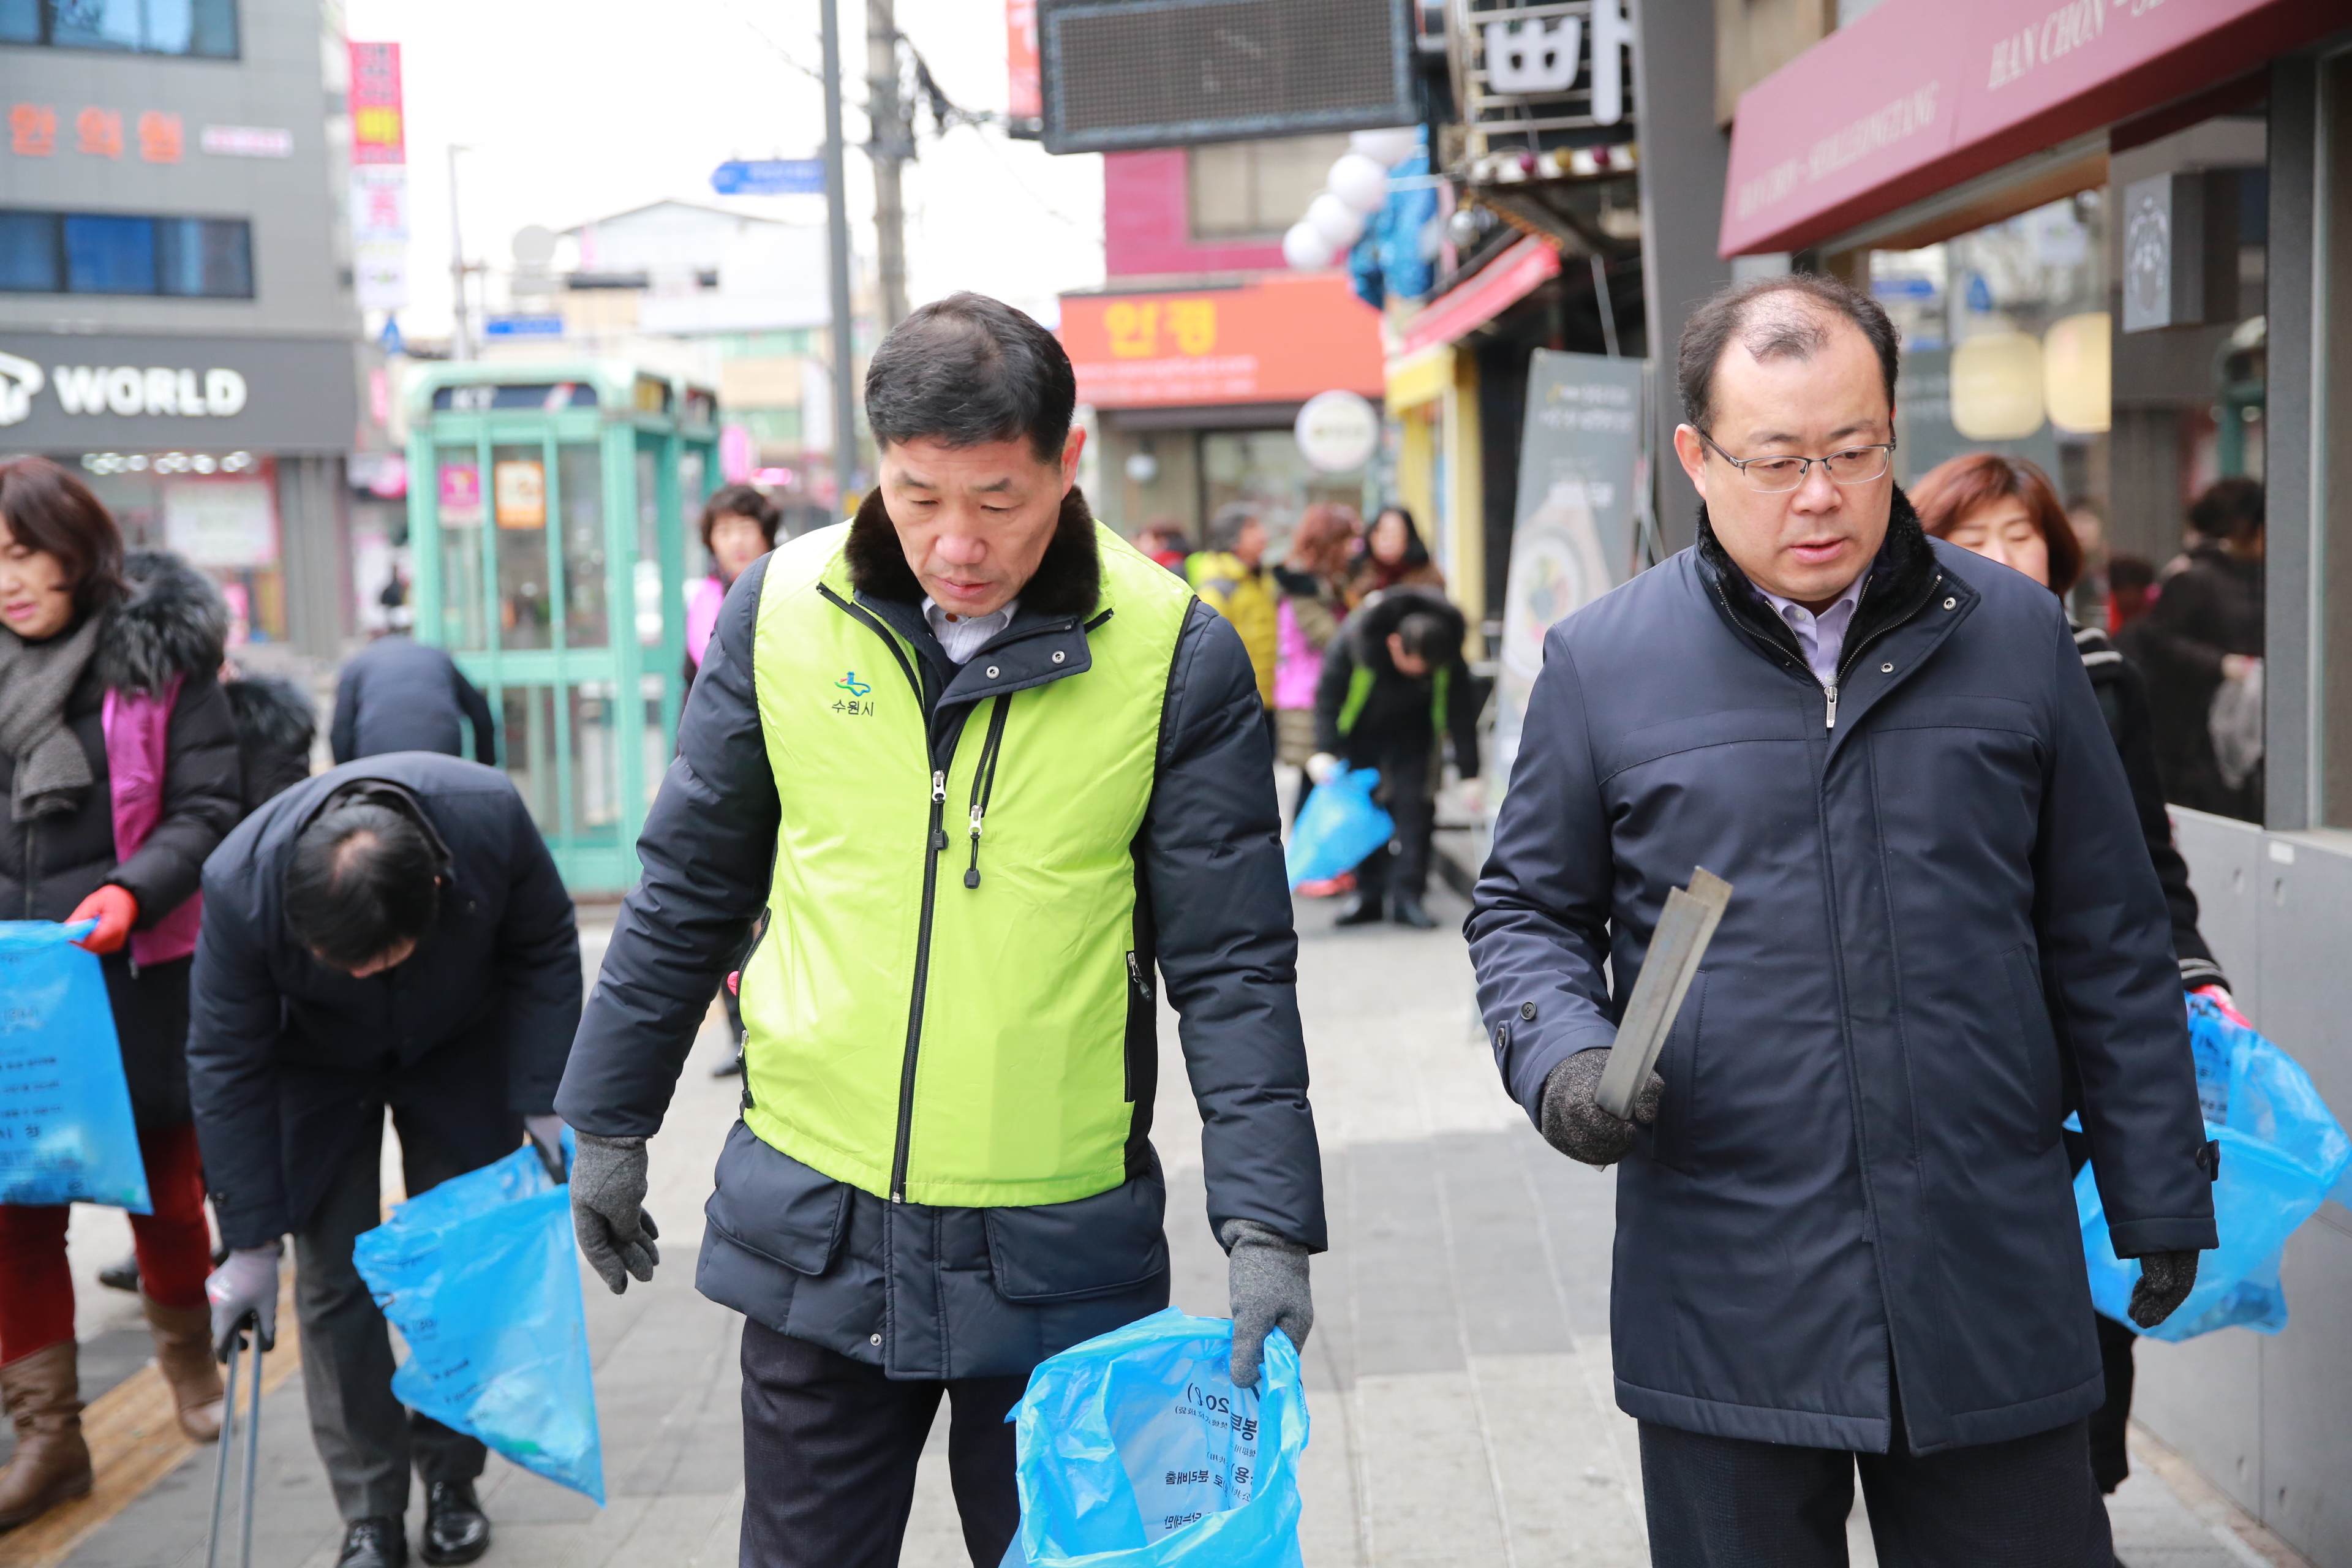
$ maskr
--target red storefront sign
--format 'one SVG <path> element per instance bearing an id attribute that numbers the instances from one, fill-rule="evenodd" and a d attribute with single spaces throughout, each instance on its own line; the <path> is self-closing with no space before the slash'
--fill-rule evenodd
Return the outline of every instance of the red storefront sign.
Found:
<path id="1" fill-rule="evenodd" d="M 1156 293 L 1065 295 L 1059 335 L 1075 365 L 1079 401 L 1106 408 L 1301 401 L 1324 390 L 1343 389 L 1379 397 L 1384 381 L 1377 314 L 1355 297 L 1343 276 L 1329 273 L 1262 279 L 1234 288 Z"/>
<path id="2" fill-rule="evenodd" d="M 1886 0 L 1852 26 L 1839 30 L 1742 96 L 1733 132 L 1719 247 L 1724 256 L 1798 249 L 1953 184 L 2249 70 L 2343 24 L 2342 6 L 2320 0 Z"/>
<path id="3" fill-rule="evenodd" d="M 350 79 L 349 99 L 353 132 L 352 160 L 354 164 L 404 164 L 404 140 L 399 43 L 350 42 L 349 46 Z"/>
<path id="4" fill-rule="evenodd" d="M 1532 236 L 1521 238 L 1465 283 L 1439 297 L 1404 325 L 1404 346 L 1407 352 L 1454 341 L 1492 319 L 1560 272 L 1559 251 L 1553 246 Z"/>

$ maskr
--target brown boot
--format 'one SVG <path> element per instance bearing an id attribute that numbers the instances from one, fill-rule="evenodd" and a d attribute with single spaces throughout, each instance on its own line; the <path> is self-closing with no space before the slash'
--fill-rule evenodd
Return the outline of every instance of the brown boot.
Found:
<path id="1" fill-rule="evenodd" d="M 218 1440 L 224 1418 L 224 1389 L 211 1339 L 209 1308 L 172 1309 L 142 1295 L 142 1300 L 153 1336 L 159 1370 L 173 1395 L 180 1429 L 194 1442 L 207 1443 Z"/>
<path id="2" fill-rule="evenodd" d="M 15 1426 L 17 1445 L 9 1465 L 0 1471 L 0 1532 L 26 1524 L 58 1503 L 89 1495 L 92 1485 L 91 1460 L 81 1431 L 76 1343 L 70 1338 L 0 1366 L 0 1399 Z"/>

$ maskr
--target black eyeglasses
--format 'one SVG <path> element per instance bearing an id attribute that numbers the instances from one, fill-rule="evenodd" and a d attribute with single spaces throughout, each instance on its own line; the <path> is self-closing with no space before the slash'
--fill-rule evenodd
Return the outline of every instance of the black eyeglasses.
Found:
<path id="1" fill-rule="evenodd" d="M 1726 461 L 1739 470 L 1750 489 L 1762 493 L 1786 493 L 1802 486 L 1812 465 L 1821 464 L 1832 482 L 1842 485 L 1865 484 L 1886 475 L 1896 443 L 1893 440 L 1843 449 L 1821 458 L 1793 457 L 1739 458 L 1729 454 L 1705 431 L 1694 428 L 1705 444 Z"/>

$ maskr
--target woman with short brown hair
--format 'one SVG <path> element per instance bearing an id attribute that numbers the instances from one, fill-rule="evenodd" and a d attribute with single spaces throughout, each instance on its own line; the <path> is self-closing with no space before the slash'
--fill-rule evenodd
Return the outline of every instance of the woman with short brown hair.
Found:
<path id="1" fill-rule="evenodd" d="M 222 1409 L 204 1289 L 211 1257 L 201 1164 L 189 1107 L 185 1058 L 189 974 L 200 913 L 201 866 L 240 816 L 240 768 L 229 706 L 217 681 L 229 617 L 216 587 L 174 555 L 126 551 L 114 520 L 78 478 L 39 457 L 0 461 L 0 912 L 11 919 L 97 922 L 79 944 L 100 956 L 153 1211 L 131 1216 L 144 1306 L 183 1432 L 200 1441 L 217 1437 Z M 11 1529 L 90 1489 L 89 1455 L 80 1431 L 73 1282 L 67 1252 L 68 1206 L 0 1205 L 0 1394 L 17 1434 L 16 1450 L 0 1477 L 0 1530 Z"/>
<path id="2" fill-rule="evenodd" d="M 2057 494 L 2044 472 L 2028 460 L 1979 453 L 1949 459 L 1925 475 L 1908 493 L 1927 532 L 2022 572 L 2063 597 L 2080 574 L 2084 554 Z M 2148 701 L 2141 673 L 2097 627 L 2076 627 L 2074 638 L 2123 762 L 2148 851 L 2167 899 L 2184 990 L 2213 989 L 2227 1002 L 2227 981 L 2198 930 L 2198 906 L 2185 861 L 2175 847 L 2158 775 Z M 2106 1379 L 2108 1402 L 2089 1419 L 2093 1469 L 2103 1491 L 2112 1492 L 2129 1473 L 2125 1435 L 2130 1406 L 2135 1333 L 2122 1323 L 2101 1316 L 2096 1322 Z M 2083 1134 L 2066 1132 L 2072 1164 L 2078 1173 L 2089 1152 Z"/>

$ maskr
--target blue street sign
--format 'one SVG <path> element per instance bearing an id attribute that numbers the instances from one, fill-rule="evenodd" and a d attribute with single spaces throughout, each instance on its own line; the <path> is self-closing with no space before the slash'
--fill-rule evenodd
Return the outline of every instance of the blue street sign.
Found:
<path id="1" fill-rule="evenodd" d="M 383 351 L 387 356 L 404 353 L 404 340 L 394 315 L 388 314 L 379 340 Z"/>
<path id="2" fill-rule="evenodd" d="M 494 337 L 562 336 L 564 320 L 559 315 L 509 315 L 488 317 L 485 325 L 486 335 Z"/>
<path id="3" fill-rule="evenodd" d="M 720 195 L 766 195 L 795 194 L 825 194 L 824 166 L 819 158 L 779 160 L 729 161 L 716 167 L 710 180 L 712 190 Z"/>

